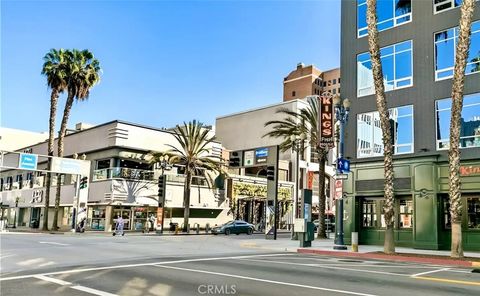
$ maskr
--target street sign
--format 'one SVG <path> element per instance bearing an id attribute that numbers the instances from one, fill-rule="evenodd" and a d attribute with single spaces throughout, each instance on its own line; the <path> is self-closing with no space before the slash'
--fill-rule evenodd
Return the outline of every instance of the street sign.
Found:
<path id="1" fill-rule="evenodd" d="M 18 167 L 19 169 L 32 170 L 36 170 L 37 167 L 38 155 L 34 154 L 22 153 L 20 153 L 19 159 L 19 163 Z"/>
<path id="2" fill-rule="evenodd" d="M 244 154 L 244 166 L 249 166 L 254 165 L 255 153 L 254 149 L 249 151 L 245 151 Z"/>
<path id="3" fill-rule="evenodd" d="M 333 96 L 330 94 L 325 94 L 320 97 L 320 110 L 319 114 L 320 118 L 319 122 L 320 124 L 320 139 L 319 143 L 320 147 L 328 148 L 333 147 L 334 143 L 334 127 L 333 120 L 334 116 L 333 103 Z"/>
<path id="4" fill-rule="evenodd" d="M 340 180 L 347 180 L 348 178 L 348 174 L 336 174 L 335 177 L 335 179 Z"/>
<path id="5" fill-rule="evenodd" d="M 71 174 L 75 174 L 88 175 L 90 168 L 90 162 L 85 160 L 69 159 L 66 158 L 52 157 L 51 171 L 56 173 Z"/>
<path id="6" fill-rule="evenodd" d="M 265 163 L 267 162 L 268 152 L 268 148 L 258 148 L 260 149 L 256 149 L 255 152 L 256 163 Z"/>
<path id="7" fill-rule="evenodd" d="M 350 172 L 350 161 L 346 159 L 342 158 L 338 158 L 337 161 L 337 170 L 341 173 L 346 173 Z"/>
<path id="8" fill-rule="evenodd" d="M 343 181 L 338 179 L 336 180 L 335 181 L 335 199 L 340 199 L 342 198 L 343 190 Z"/>

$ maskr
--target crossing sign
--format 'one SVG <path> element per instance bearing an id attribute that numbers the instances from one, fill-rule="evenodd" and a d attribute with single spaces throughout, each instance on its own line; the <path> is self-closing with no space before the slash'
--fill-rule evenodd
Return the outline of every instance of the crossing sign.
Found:
<path id="1" fill-rule="evenodd" d="M 350 171 L 350 161 L 346 159 L 342 158 L 338 158 L 337 161 L 337 171 L 342 174 L 345 173 L 349 173 Z"/>

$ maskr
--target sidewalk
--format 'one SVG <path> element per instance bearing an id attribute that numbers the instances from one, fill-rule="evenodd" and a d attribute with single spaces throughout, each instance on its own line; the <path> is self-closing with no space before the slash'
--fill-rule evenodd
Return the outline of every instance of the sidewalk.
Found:
<path id="1" fill-rule="evenodd" d="M 480 267 L 480 252 L 464 252 L 464 257 L 469 257 L 463 260 L 450 258 L 450 251 L 430 250 L 425 250 L 400 247 L 396 247 L 396 255 L 389 255 L 383 254 L 383 246 L 375 245 L 359 245 L 359 252 L 351 252 L 351 246 L 347 246 L 348 250 L 333 250 L 334 243 L 333 239 L 318 240 L 312 241 L 312 247 L 308 248 L 299 248 L 299 241 L 294 241 L 284 238 L 280 238 L 276 240 L 264 240 L 246 241 L 242 243 L 242 247 L 260 249 L 266 249 L 274 251 L 281 251 L 294 252 L 306 254 L 312 254 L 341 257 L 351 257 L 367 259 L 407 262 L 413 262 L 426 264 L 447 265 L 470 267 Z"/>

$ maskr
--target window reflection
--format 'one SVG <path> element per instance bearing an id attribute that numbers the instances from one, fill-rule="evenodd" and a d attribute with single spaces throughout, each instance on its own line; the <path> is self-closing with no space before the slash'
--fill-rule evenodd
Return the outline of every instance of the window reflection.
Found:
<path id="1" fill-rule="evenodd" d="M 461 0 L 435 0 L 433 1 L 434 5 L 434 12 L 436 13 L 454 8 L 460 6 L 463 1 Z"/>
<path id="2" fill-rule="evenodd" d="M 366 157 L 379 156 L 383 155 L 382 131 L 381 130 L 379 112 L 370 112 L 357 115 L 357 158 Z M 413 153 L 413 108 L 412 104 L 407 106 L 399 107 L 390 109 L 389 111 L 393 149 L 395 154 L 409 153 Z"/>
<path id="3" fill-rule="evenodd" d="M 467 206 L 468 224 L 468 228 L 473 229 L 479 229 L 480 231 L 480 197 L 473 197 L 471 198 L 467 198 Z"/>
<path id="4" fill-rule="evenodd" d="M 377 3 L 377 16 L 378 20 L 377 27 L 379 31 L 381 31 L 406 23 L 411 21 L 412 14 L 411 13 L 411 0 L 379 0 Z M 357 36 L 362 37 L 368 34 L 366 18 L 366 13 L 367 9 L 366 0 L 357 0 Z"/>
<path id="5" fill-rule="evenodd" d="M 413 84 L 412 53 L 412 41 L 407 41 L 382 48 L 381 51 L 381 59 L 384 81 L 385 91 L 389 91 L 400 88 L 410 86 Z M 357 56 L 357 96 L 366 96 L 374 93 L 374 88 L 372 66 L 369 53 L 362 53 Z"/>
<path id="6" fill-rule="evenodd" d="M 458 39 L 458 28 L 453 28 L 434 34 L 435 50 L 435 79 L 438 80 L 447 79 L 453 77 L 453 71 L 454 67 L 456 46 Z M 468 74 L 480 72 L 480 21 L 472 22 L 472 28 L 471 41 L 468 59 L 467 58 L 466 74 Z"/>
<path id="7" fill-rule="evenodd" d="M 465 95 L 461 117 L 460 148 L 480 147 L 480 93 L 466 96 Z M 451 110 L 451 99 L 444 99 L 436 102 L 437 124 L 437 149 L 448 149 L 449 147 L 450 124 Z"/>

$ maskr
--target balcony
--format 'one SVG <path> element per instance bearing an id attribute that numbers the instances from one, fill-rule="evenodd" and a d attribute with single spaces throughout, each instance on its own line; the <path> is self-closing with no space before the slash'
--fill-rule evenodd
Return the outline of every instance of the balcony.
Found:
<path id="1" fill-rule="evenodd" d="M 136 180 L 145 180 L 149 181 L 154 180 L 154 170 L 148 170 L 136 169 L 121 167 L 112 167 L 114 168 L 101 169 L 93 171 L 93 181 L 98 181 L 103 180 L 121 178 L 119 179 Z"/>

